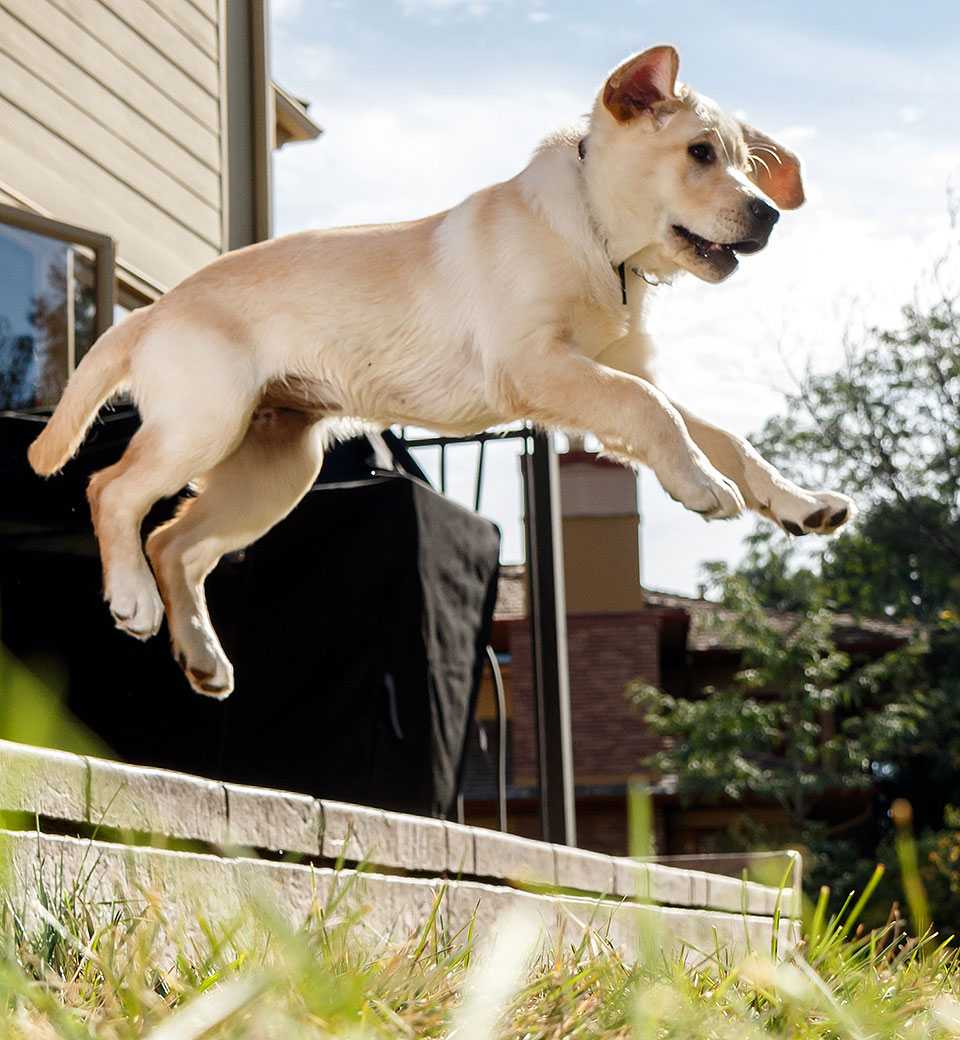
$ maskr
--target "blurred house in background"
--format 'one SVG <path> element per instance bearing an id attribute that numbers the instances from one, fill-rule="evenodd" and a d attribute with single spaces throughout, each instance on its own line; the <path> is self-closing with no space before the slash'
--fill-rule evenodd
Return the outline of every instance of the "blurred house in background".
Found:
<path id="1" fill-rule="evenodd" d="M 640 585 L 640 525 L 636 474 L 614 462 L 576 448 L 559 456 L 560 465 L 575 788 L 578 845 L 611 854 L 627 854 L 627 790 L 631 780 L 641 780 L 652 792 L 657 850 L 662 855 L 694 854 L 710 849 L 743 812 L 771 825 L 777 822 L 775 807 L 681 803 L 669 778 L 652 777 L 640 763 L 658 750 L 658 740 L 624 696 L 628 682 L 638 677 L 674 695 L 692 697 L 708 686 L 727 685 L 740 667 L 740 651 L 727 614 L 716 602 L 647 590 Z M 503 672 L 507 707 L 508 818 L 511 831 L 529 836 L 538 836 L 537 771 L 529 624 L 524 566 L 502 567 L 492 639 Z M 481 690 L 465 788 L 467 822 L 495 825 L 496 711 L 492 688 L 487 683 Z M 898 623 L 837 615 L 833 638 L 839 648 L 861 660 L 876 658 L 906 641 L 913 631 Z M 833 808 L 843 818 L 855 816 L 863 807 L 848 802 L 865 796 L 855 791 L 844 804 L 835 798 Z M 788 633 L 796 618 L 769 611 L 770 621 Z"/>

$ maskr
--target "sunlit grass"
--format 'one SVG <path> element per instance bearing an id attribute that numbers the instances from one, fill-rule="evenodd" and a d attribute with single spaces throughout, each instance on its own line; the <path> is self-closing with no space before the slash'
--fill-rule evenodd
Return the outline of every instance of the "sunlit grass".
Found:
<path id="1" fill-rule="evenodd" d="M 260 906 L 229 928 L 192 921 L 189 935 L 147 900 L 90 905 L 81 884 L 70 888 L 61 882 L 54 892 L 41 887 L 31 930 L 13 905 L 4 906 L 0 958 L 0 1036 L 14 1040 L 105 1038 L 167 1040 L 359 1037 L 561 1038 L 738 1038 L 934 1038 L 960 1035 L 959 973 L 956 954 L 933 937 L 910 939 L 896 916 L 881 930 L 857 933 L 861 900 L 851 898 L 840 913 L 827 918 L 822 905 L 811 913 L 805 940 L 798 950 L 749 954 L 735 961 L 722 952 L 713 958 L 667 957 L 646 943 L 646 951 L 614 950 L 599 933 L 570 933 L 549 945 L 529 919 L 508 919 L 490 934 L 450 933 L 437 912 L 407 942 L 370 944 L 357 918 L 346 912 L 353 894 L 348 890 L 315 910 L 303 927 L 294 930 Z"/>
<path id="2" fill-rule="evenodd" d="M 506 918 L 491 932 L 452 931 L 440 915 L 441 895 L 421 929 L 403 941 L 372 941 L 357 907 L 363 904 L 347 882 L 295 929 L 266 905 L 251 906 L 243 918 L 224 926 L 144 898 L 97 902 L 87 887 L 96 867 L 92 844 L 90 862 L 78 879 L 53 876 L 38 867 L 28 905 L 0 904 L 0 1040 L 283 1040 L 455 1037 L 459 1040 L 635 1038 L 639 1040 L 789 1038 L 800 1040 L 929 1040 L 960 1036 L 960 966 L 945 936 L 912 937 L 895 908 L 885 927 L 865 932 L 859 918 L 880 880 L 879 871 L 860 895 L 850 895 L 837 913 L 829 914 L 826 890 L 808 912 L 801 945 L 734 956 L 720 949 L 668 956 L 668 937 L 647 934 L 636 949 L 615 949 L 600 931 L 584 931 L 571 924 L 563 939 L 546 941 L 530 918 Z M 50 699 L 11 658 L 0 656 L 0 687 L 19 693 L 19 708 L 0 713 L 0 724 L 32 725 L 30 732 L 0 727 L 0 735 L 72 747 L 78 738 L 66 716 L 43 706 Z M 929 918 L 905 805 L 896 812 L 897 852 L 911 918 L 925 926 Z M 649 853 L 649 805 L 631 800 L 631 852 Z"/>

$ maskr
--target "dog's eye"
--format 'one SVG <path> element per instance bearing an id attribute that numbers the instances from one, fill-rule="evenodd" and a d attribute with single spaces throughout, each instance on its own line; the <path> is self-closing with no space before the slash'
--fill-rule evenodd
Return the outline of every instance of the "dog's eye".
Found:
<path id="1" fill-rule="evenodd" d="M 704 165 L 709 165 L 715 160 L 715 152 L 711 145 L 704 143 L 692 144 L 688 149 L 688 154 L 697 162 Z"/>

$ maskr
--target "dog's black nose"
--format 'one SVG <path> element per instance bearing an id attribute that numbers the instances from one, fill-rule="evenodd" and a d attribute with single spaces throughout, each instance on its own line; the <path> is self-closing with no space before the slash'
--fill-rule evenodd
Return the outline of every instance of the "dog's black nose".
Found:
<path id="1" fill-rule="evenodd" d="M 768 227 L 772 227 L 778 220 L 780 215 L 779 211 L 759 198 L 755 197 L 749 201 L 748 207 L 751 213 L 759 222 Z"/>

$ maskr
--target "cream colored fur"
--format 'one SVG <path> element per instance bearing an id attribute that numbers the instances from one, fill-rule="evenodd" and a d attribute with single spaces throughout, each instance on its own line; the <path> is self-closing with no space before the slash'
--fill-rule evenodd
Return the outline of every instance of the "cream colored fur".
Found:
<path id="1" fill-rule="evenodd" d="M 258 538 L 296 505 L 320 470 L 327 424 L 346 417 L 382 426 L 409 423 L 462 435 L 517 419 L 597 436 L 610 452 L 652 468 L 669 494 L 707 518 L 733 517 L 746 507 L 763 513 L 793 532 L 831 532 L 853 514 L 851 500 L 833 492 L 807 492 L 784 479 L 743 440 L 699 419 L 667 399 L 650 378 L 651 344 L 643 326 L 647 282 L 687 270 L 709 281 L 722 280 L 736 265 L 735 253 L 761 248 L 777 216 L 759 193 L 790 209 L 803 199 L 797 157 L 675 81 L 678 57 L 671 47 L 658 47 L 628 60 L 608 77 L 587 127 L 551 136 L 517 177 L 479 192 L 448 212 L 410 223 L 301 233 L 238 250 L 213 262 L 103 336 L 80 363 L 51 422 L 29 450 L 36 472 L 52 474 L 73 454 L 102 402 L 120 385 L 128 385 L 144 421 L 120 462 L 94 475 L 88 494 L 103 561 L 105 594 L 118 626 L 143 639 L 156 633 L 166 612 L 174 652 L 196 690 L 223 697 L 233 688 L 232 669 L 211 626 L 204 599 L 203 581 L 222 555 Z M 144 559 L 139 528 L 151 505 L 192 482 L 200 491 L 173 520 L 149 536 Z M 616 266 L 625 261 L 628 303 L 624 306 Z"/>

